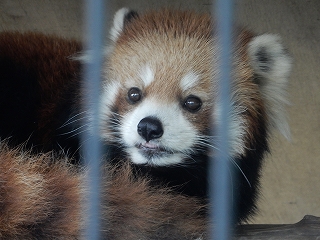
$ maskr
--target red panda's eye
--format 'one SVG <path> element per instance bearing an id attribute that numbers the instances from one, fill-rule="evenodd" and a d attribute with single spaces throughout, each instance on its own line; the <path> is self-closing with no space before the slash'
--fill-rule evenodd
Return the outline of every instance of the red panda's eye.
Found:
<path id="1" fill-rule="evenodd" d="M 196 112 L 201 109 L 202 104 L 202 100 L 195 96 L 192 96 L 192 95 L 187 97 L 184 103 L 184 106 L 188 111 L 192 112 Z"/>
<path id="2" fill-rule="evenodd" d="M 129 88 L 128 94 L 128 98 L 131 103 L 135 103 L 141 100 L 142 94 L 141 95 L 141 90 L 138 88 L 134 87 L 130 89 Z"/>

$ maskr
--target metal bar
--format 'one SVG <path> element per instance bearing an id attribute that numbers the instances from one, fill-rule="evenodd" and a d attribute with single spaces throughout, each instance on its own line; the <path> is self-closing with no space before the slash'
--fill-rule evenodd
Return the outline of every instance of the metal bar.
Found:
<path id="1" fill-rule="evenodd" d="M 217 128 L 215 129 L 218 136 L 218 151 L 214 159 L 212 159 L 210 166 L 210 189 L 212 226 L 211 239 L 223 240 L 230 239 L 231 235 L 231 187 L 230 170 L 229 166 L 230 162 L 229 157 L 229 125 L 230 101 L 230 83 L 232 68 L 231 64 L 232 54 L 232 0 L 217 0 L 213 12 L 217 19 L 217 35 L 219 51 L 218 55 L 219 59 L 220 74 L 218 83 L 219 89 L 218 103 L 220 107 L 217 122 L 218 120 Z"/>
<path id="2" fill-rule="evenodd" d="M 84 108 L 88 113 L 87 125 L 89 129 L 83 133 L 82 140 L 84 161 L 88 168 L 88 199 L 85 216 L 87 227 L 84 234 L 86 239 L 95 240 L 100 239 L 100 165 L 102 149 L 99 134 L 99 101 L 101 82 L 101 75 L 103 40 L 104 7 L 104 0 L 86 0 L 86 29 L 85 33 L 86 47 L 86 54 L 89 54 L 84 70 L 84 84 L 83 88 L 85 92 L 84 95 L 86 99 Z"/>

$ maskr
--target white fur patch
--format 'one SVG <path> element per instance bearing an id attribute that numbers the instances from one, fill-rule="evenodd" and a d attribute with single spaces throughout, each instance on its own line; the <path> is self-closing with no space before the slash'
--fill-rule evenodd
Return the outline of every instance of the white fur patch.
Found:
<path id="1" fill-rule="evenodd" d="M 116 82 L 112 82 L 111 84 L 107 84 L 103 86 L 103 90 L 101 100 L 100 111 L 100 115 L 101 129 L 100 133 L 102 138 L 107 140 L 110 136 L 108 132 L 103 130 L 105 126 L 106 123 L 111 116 L 110 117 L 111 112 L 111 108 L 115 103 L 116 97 L 119 91 L 120 85 L 121 87 L 120 83 Z"/>
<path id="2" fill-rule="evenodd" d="M 186 91 L 191 89 L 197 85 L 198 85 L 199 81 L 199 76 L 193 72 L 191 71 L 190 71 L 181 79 L 180 84 L 180 89 L 181 87 L 182 91 Z"/>
<path id="3" fill-rule="evenodd" d="M 184 155 L 182 154 L 178 154 L 178 153 L 167 156 L 166 156 L 159 158 L 155 158 L 150 161 L 142 155 L 136 147 L 131 147 L 127 149 L 127 152 L 130 153 L 131 159 L 133 163 L 138 164 L 147 164 L 159 166 L 168 166 L 181 163 L 183 160 Z"/>
<path id="4" fill-rule="evenodd" d="M 250 57 L 251 55 L 251 60 L 252 66 L 257 73 L 263 76 L 273 80 L 277 82 L 287 82 L 287 78 L 289 75 L 291 69 L 292 61 L 291 59 L 285 51 L 281 43 L 281 39 L 279 36 L 271 34 L 264 34 L 254 38 L 249 44 L 248 50 Z M 272 62 L 269 71 L 261 71 L 260 67 L 261 63 L 256 59 L 256 55 L 261 48 L 264 48 L 268 56 Z"/>
<path id="5" fill-rule="evenodd" d="M 256 37 L 249 43 L 248 52 L 251 60 L 251 64 L 257 74 L 261 77 L 260 88 L 263 99 L 266 104 L 266 109 L 270 124 L 272 126 L 279 130 L 287 139 L 290 139 L 290 130 L 287 121 L 285 107 L 288 103 L 286 90 L 288 83 L 288 77 L 291 70 L 292 60 L 285 50 L 281 43 L 281 40 L 279 36 L 270 34 L 264 34 Z M 263 51 L 264 55 L 262 59 L 259 59 L 259 51 Z"/>
<path id="6" fill-rule="evenodd" d="M 129 154 L 133 162 L 139 164 L 149 164 L 161 166 L 183 163 L 184 157 L 189 154 L 197 138 L 197 133 L 192 124 L 185 118 L 180 109 L 178 103 L 166 104 L 160 103 L 155 99 L 146 99 L 132 111 L 127 113 L 124 117 L 121 126 L 121 136 L 125 144 L 127 153 Z M 160 138 L 150 140 L 151 143 L 168 150 L 172 153 L 150 159 L 146 158 L 135 146 L 138 144 L 142 144 L 146 142 L 137 132 L 137 126 L 142 119 L 150 116 L 154 117 L 161 121 L 164 133 Z"/>
<path id="7" fill-rule="evenodd" d="M 141 79 L 144 83 L 145 88 L 146 87 L 151 84 L 154 79 L 154 73 L 152 69 L 151 69 L 149 65 L 144 65 L 146 66 L 142 67 L 139 73 L 139 75 Z"/>
<path id="8" fill-rule="evenodd" d="M 115 42 L 118 38 L 122 31 L 124 26 L 124 19 L 126 15 L 127 13 L 128 15 L 129 9 L 127 8 L 120 8 L 115 14 L 113 22 L 113 25 L 110 31 L 110 39 Z"/>
<path id="9" fill-rule="evenodd" d="M 230 148 L 228 155 L 231 157 L 236 157 L 242 154 L 244 154 L 245 150 L 245 145 L 246 127 L 245 120 L 242 116 L 241 118 L 241 113 L 245 111 L 244 107 L 232 105 L 230 107 L 229 120 L 228 125 L 229 123 L 229 131 L 228 135 L 229 139 L 229 150 Z M 218 125 L 219 123 L 219 117 L 221 114 L 221 106 L 218 104 L 216 104 L 214 109 L 214 118 Z"/>

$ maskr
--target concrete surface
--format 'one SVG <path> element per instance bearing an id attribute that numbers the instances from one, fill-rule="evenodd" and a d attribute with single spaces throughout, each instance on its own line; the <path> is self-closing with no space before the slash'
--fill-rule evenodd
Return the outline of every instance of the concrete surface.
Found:
<path id="1" fill-rule="evenodd" d="M 289 92 L 292 105 L 288 110 L 292 135 L 291 142 L 286 141 L 283 137 L 276 133 L 272 140 L 271 154 L 266 160 L 263 172 L 262 183 L 262 194 L 259 201 L 259 212 L 252 222 L 257 223 L 290 223 L 298 221 L 306 214 L 320 215 L 320 108 L 320 0 L 289 0 L 285 1 L 277 0 L 237 0 L 235 7 L 235 15 L 237 22 L 259 33 L 269 32 L 281 35 L 294 60 L 294 65 Z M 56 33 L 66 37 L 81 38 L 83 34 L 83 2 L 78 0 L 0 0 L 0 30 L 34 30 L 47 33 Z M 210 10 L 212 3 L 208 0 L 183 0 L 179 1 L 157 0 L 134 1 L 130 0 L 112 0 L 106 8 L 106 12 L 111 14 L 105 19 L 109 20 L 116 9 L 125 6 L 138 10 L 163 6 L 172 6 L 184 8 L 190 8 L 205 11 Z"/>

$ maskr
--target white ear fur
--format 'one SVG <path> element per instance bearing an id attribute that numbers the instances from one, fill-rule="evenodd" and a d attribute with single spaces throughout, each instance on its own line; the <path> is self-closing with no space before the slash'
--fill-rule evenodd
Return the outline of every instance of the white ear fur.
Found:
<path id="1" fill-rule="evenodd" d="M 125 16 L 131 11 L 127 8 L 121 8 L 116 12 L 114 16 L 113 25 L 110 31 L 110 39 L 115 42 L 119 36 L 123 29 L 124 25 L 124 22 Z"/>
<path id="2" fill-rule="evenodd" d="M 276 35 L 267 34 L 255 37 L 249 44 L 248 51 L 252 66 L 258 78 L 257 78 L 262 96 L 266 104 L 267 114 L 269 119 L 270 125 L 276 128 L 288 139 L 290 139 L 290 130 L 287 121 L 285 106 L 289 103 L 287 99 L 287 91 L 288 79 L 292 64 L 292 60 L 282 45 L 280 37 Z"/>

